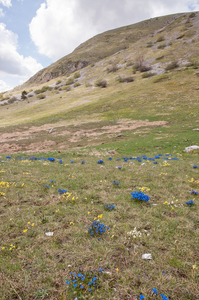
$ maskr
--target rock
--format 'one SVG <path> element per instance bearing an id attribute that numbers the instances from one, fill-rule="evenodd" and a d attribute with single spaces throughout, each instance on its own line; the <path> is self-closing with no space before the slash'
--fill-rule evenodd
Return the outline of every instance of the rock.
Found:
<path id="1" fill-rule="evenodd" d="M 199 128 L 195 128 L 197 129 L 193 129 L 193 131 L 199 131 Z"/>
<path id="2" fill-rule="evenodd" d="M 112 150 L 108 151 L 108 154 L 114 154 L 112 155 L 116 154 L 116 151 L 115 150 Z"/>
<path id="3" fill-rule="evenodd" d="M 49 130 L 49 134 L 53 132 L 54 132 L 54 128 L 52 128 Z"/>
<path id="4" fill-rule="evenodd" d="M 48 236 L 53 236 L 53 232 L 46 232 L 45 235 Z"/>
<path id="5" fill-rule="evenodd" d="M 185 152 L 187 153 L 194 150 L 198 150 L 199 148 L 199 146 L 195 145 L 191 145 L 193 146 L 186 147 L 184 151 Z"/>
<path id="6" fill-rule="evenodd" d="M 152 259 L 152 255 L 150 254 L 143 254 L 142 257 L 142 259 L 151 260 Z"/>
<path id="7" fill-rule="evenodd" d="M 116 137 L 121 137 L 125 135 L 122 134 L 118 134 L 118 136 Z"/>

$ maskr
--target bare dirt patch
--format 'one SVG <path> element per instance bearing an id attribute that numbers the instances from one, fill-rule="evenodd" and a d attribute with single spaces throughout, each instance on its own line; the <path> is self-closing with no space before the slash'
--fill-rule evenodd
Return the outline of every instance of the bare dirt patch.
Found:
<path id="1" fill-rule="evenodd" d="M 78 139 L 78 137 L 86 136 L 87 137 L 93 137 L 100 136 L 106 134 L 111 134 L 120 133 L 123 131 L 133 130 L 138 128 L 152 126 L 163 126 L 167 124 L 167 122 L 165 121 L 159 121 L 149 122 L 148 120 L 144 121 L 140 120 L 135 120 L 121 119 L 123 120 L 119 120 L 117 125 L 109 126 L 103 126 L 102 128 L 98 129 L 84 130 L 80 130 L 74 133 L 72 138 L 70 140 L 71 142 L 75 141 L 75 143 Z"/>
<path id="2" fill-rule="evenodd" d="M 103 135 L 106 135 L 111 138 L 116 134 L 120 133 L 123 131 L 128 131 L 132 130 L 139 129 L 136 133 L 141 132 L 141 131 L 146 133 L 153 127 L 162 126 L 166 126 L 167 122 L 165 121 L 159 121 L 149 122 L 148 120 L 142 121 L 143 120 L 138 120 L 120 119 L 116 125 L 111 125 L 99 127 L 86 130 L 78 130 L 74 132 L 74 126 L 72 132 L 70 131 L 70 127 L 67 126 L 72 124 L 71 123 L 62 121 L 55 124 L 46 124 L 39 127 L 33 126 L 26 130 L 8 133 L 4 133 L 0 134 L 0 153 L 11 153 L 23 151 L 34 151 L 32 152 L 48 151 L 56 148 L 61 149 L 73 147 L 70 143 L 73 144 L 79 142 L 83 138 L 90 138 L 87 141 L 90 145 L 96 140 Z M 67 145 L 65 144 L 66 140 L 58 143 L 58 145 L 51 137 L 56 140 L 56 136 L 67 136 Z M 42 137 L 38 134 L 42 131 L 47 131 L 49 134 L 47 139 L 45 135 L 45 140 L 41 141 Z M 26 146 L 20 145 L 20 141 L 26 138 Z M 48 132 L 52 128 L 58 128 L 59 126 L 59 130 L 51 133 Z M 81 121 L 73 124 L 74 125 L 81 125 Z M 36 136 L 38 141 L 32 141 Z"/>

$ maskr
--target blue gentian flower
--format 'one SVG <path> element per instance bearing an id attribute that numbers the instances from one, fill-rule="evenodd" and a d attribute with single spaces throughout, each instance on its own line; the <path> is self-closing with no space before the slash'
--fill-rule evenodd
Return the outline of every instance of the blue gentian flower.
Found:
<path id="1" fill-rule="evenodd" d="M 131 193 L 132 197 L 132 200 L 134 198 L 136 200 L 141 200 L 146 202 L 149 201 L 150 197 L 142 192 L 140 191 L 136 192 L 136 191 L 133 193 Z"/>
<path id="2" fill-rule="evenodd" d="M 100 160 L 96 163 L 100 164 L 104 164 L 104 161 L 102 160 Z"/>
<path id="3" fill-rule="evenodd" d="M 198 195 L 198 192 L 194 191 L 192 191 L 191 194 Z"/>
<path id="4" fill-rule="evenodd" d="M 153 288 L 153 292 L 157 295 L 157 289 Z"/>
<path id="5" fill-rule="evenodd" d="M 48 158 L 47 160 L 51 161 L 52 162 L 56 161 L 55 160 L 55 158 Z"/>
<path id="6" fill-rule="evenodd" d="M 192 200 L 189 201 L 184 203 L 188 204 L 186 205 L 190 207 L 196 204 L 195 203 L 193 200 Z"/>

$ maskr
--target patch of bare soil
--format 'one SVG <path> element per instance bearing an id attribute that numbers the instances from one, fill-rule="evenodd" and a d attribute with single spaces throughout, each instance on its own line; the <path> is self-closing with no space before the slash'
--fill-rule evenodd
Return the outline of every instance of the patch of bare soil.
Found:
<path id="1" fill-rule="evenodd" d="M 166 126 L 167 122 L 165 121 L 158 121 L 150 122 L 147 120 L 144 121 L 140 120 L 135 120 L 123 119 L 118 121 L 118 124 L 110 126 L 104 126 L 100 128 L 96 128 L 88 130 L 79 130 L 73 133 L 69 132 L 70 128 L 67 128 L 67 122 L 59 122 L 55 124 L 46 124 L 40 127 L 32 126 L 31 128 L 27 128 L 27 130 L 10 133 L 4 133 L 0 134 L 0 153 L 11 153 L 23 151 L 31 151 L 33 152 L 48 151 L 55 147 L 56 142 L 51 140 L 51 135 L 55 136 L 65 136 L 70 135 L 70 138 L 67 139 L 67 142 L 73 143 L 77 143 L 83 137 L 87 137 L 90 145 L 99 137 L 103 135 L 110 135 L 110 137 L 123 131 L 136 130 L 134 129 L 140 128 L 140 130 L 135 132 L 137 133 L 141 130 L 147 132 L 152 127 L 162 126 Z M 56 134 L 56 130 L 51 134 L 49 132 L 49 138 L 48 140 L 31 143 L 31 139 L 33 139 L 38 132 L 44 131 L 48 131 L 52 128 L 61 127 Z M 30 144 L 25 146 L 25 150 L 22 146 L 12 142 L 16 142 L 23 139 L 30 140 Z M 62 143 L 56 146 L 59 149 L 63 149 L 67 146 Z M 67 148 L 71 146 L 68 143 Z"/>
<path id="2" fill-rule="evenodd" d="M 144 121 L 140 120 L 133 120 L 123 119 L 119 121 L 117 125 L 109 126 L 104 126 L 100 129 L 82 130 L 80 130 L 74 133 L 72 137 L 68 140 L 71 142 L 76 142 L 80 139 L 77 139 L 83 136 L 89 137 L 93 137 L 100 136 L 106 134 L 114 134 L 119 133 L 123 131 L 133 130 L 138 128 L 152 126 L 163 126 L 167 124 L 167 122 L 165 121 L 159 121 L 149 122 L 148 120 Z"/>

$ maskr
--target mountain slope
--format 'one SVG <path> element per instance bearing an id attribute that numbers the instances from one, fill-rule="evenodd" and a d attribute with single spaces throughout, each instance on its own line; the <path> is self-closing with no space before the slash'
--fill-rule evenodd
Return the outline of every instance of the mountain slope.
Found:
<path id="1" fill-rule="evenodd" d="M 79 46 L 70 54 L 62 58 L 48 67 L 40 71 L 28 80 L 27 84 L 38 83 L 44 83 L 56 77 L 60 76 L 67 75 L 90 64 L 98 62 L 102 59 L 112 55 L 117 52 L 127 48 L 141 39 L 144 39 L 154 34 L 154 32 L 159 30 L 165 27 L 165 31 L 169 30 L 172 26 L 176 26 L 176 24 L 181 17 L 185 15 L 185 14 L 174 14 L 176 15 L 165 16 L 144 21 L 131 25 L 107 31 L 96 36 L 83 43 Z M 187 19 L 190 14 L 186 14 Z"/>

